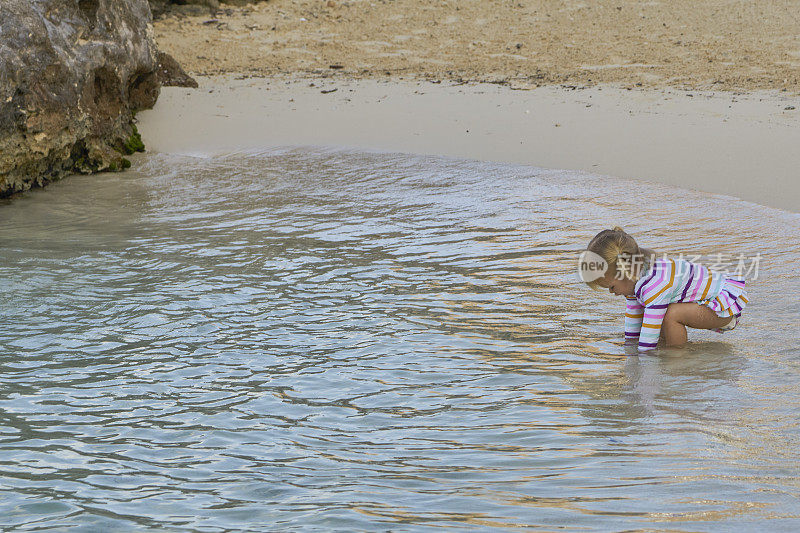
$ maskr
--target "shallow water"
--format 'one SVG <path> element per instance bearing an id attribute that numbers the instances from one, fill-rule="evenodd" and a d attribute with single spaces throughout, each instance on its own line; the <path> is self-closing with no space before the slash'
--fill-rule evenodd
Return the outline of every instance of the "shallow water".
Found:
<path id="1" fill-rule="evenodd" d="M 722 531 L 795 528 L 800 522 L 800 389 L 799 216 L 723 197 L 582 174 L 446 159 L 297 148 L 213 157 L 147 156 L 130 173 L 71 178 L 0 207 L 0 526 L 6 530 L 142 531 L 515 529 Z M 693 332 L 689 348 L 628 357 L 620 345 L 622 301 L 586 289 L 575 277 L 576 255 L 597 230 L 619 224 L 656 250 L 692 254 L 761 254 L 758 278 L 747 284 L 751 300 L 740 328 L 724 335 Z"/>

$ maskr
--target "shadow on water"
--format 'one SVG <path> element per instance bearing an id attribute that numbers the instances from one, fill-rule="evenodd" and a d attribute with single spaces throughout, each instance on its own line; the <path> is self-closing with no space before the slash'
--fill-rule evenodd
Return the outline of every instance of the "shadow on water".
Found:
<path id="1" fill-rule="evenodd" d="M 788 214 L 725 198 L 587 175 L 450 159 L 291 148 L 210 158 L 155 155 L 140 160 L 136 173 L 74 178 L 28 195 L 0 211 L 0 314 L 0 528 L 31 527 L 221 531 L 251 527 L 306 529 L 561 528 L 594 530 L 672 528 L 729 531 L 732 527 L 783 526 L 797 513 L 798 311 L 780 295 L 795 292 L 799 276 L 787 266 L 800 224 Z M 575 256 L 596 230 L 621 223 L 659 250 L 734 253 L 760 246 L 767 283 L 753 283 L 748 321 L 718 342 L 701 332 L 686 349 L 628 356 L 620 342 L 621 302 L 590 292 L 574 278 Z"/>

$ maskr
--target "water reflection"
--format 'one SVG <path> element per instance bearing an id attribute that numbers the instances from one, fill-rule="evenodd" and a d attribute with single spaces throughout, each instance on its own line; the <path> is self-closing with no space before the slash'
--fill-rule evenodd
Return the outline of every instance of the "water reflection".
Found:
<path id="1" fill-rule="evenodd" d="M 297 149 L 211 158 L 146 157 L 135 174 L 72 178 L 0 209 L 0 313 L 0 527 L 184 530 L 214 531 L 247 527 L 291 529 L 543 528 L 629 529 L 670 528 L 728 530 L 741 524 L 782 524 L 798 512 L 797 439 L 798 313 L 782 295 L 794 292 L 799 276 L 783 262 L 765 263 L 766 283 L 754 283 L 749 321 L 727 337 L 699 334 L 688 349 L 649 355 L 627 354 L 619 342 L 622 304 L 575 283 L 575 254 L 599 228 L 621 223 L 659 250 L 737 253 L 758 245 L 767 257 L 792 260 L 800 224 L 792 215 L 731 200 L 660 187 L 642 187 L 613 179 L 494 164 L 392 155 Z"/>

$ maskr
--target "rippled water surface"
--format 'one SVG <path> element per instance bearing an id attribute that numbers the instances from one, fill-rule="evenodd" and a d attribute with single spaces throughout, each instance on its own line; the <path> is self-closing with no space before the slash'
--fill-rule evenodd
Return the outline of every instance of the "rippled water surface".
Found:
<path id="1" fill-rule="evenodd" d="M 310 149 L 291 149 L 213 157 L 147 156 L 131 173 L 71 178 L 0 207 L 0 529 L 122 531 L 535 529 L 552 530 L 788 531 L 800 526 L 800 302 L 800 218 L 730 198 L 593 176 L 468 161 Z M 693 331 L 689 348 L 644 356 L 626 355 L 621 340 L 623 302 L 575 282 L 575 255 L 599 229 L 622 224 L 644 244 L 669 253 L 761 254 L 759 277 L 748 285 L 751 301 L 740 328 L 724 335 Z"/>

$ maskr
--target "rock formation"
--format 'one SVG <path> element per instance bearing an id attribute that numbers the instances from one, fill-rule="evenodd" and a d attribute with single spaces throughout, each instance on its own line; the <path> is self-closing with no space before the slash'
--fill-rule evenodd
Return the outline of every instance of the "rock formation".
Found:
<path id="1" fill-rule="evenodd" d="M 151 9 L 154 17 L 158 18 L 169 13 L 176 13 L 193 16 L 201 16 L 213 13 L 220 8 L 222 4 L 241 7 L 266 0 L 150 0 Z"/>
<path id="2" fill-rule="evenodd" d="M 144 148 L 132 121 L 135 111 L 153 106 L 159 94 L 157 51 L 153 38 L 150 9 L 147 0 L 0 0 L 0 196 L 7 196 L 34 186 L 41 186 L 70 172 L 88 173 L 104 170 L 120 170 L 130 164 L 123 156 Z"/>
<path id="3" fill-rule="evenodd" d="M 158 79 L 161 85 L 165 86 L 198 88 L 198 84 L 196 80 L 187 74 L 175 59 L 170 55 L 162 51 L 158 51 Z"/>

